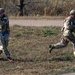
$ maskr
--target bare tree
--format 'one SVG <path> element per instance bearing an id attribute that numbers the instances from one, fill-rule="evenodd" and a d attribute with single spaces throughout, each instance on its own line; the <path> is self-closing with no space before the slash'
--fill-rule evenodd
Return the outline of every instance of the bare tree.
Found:
<path id="1" fill-rule="evenodd" d="M 20 5 L 16 5 L 19 7 L 20 13 L 20 14 L 18 15 L 23 16 L 23 9 L 25 5 L 24 2 L 24 0 L 20 0 Z"/>
<path id="2" fill-rule="evenodd" d="M 30 2 L 31 1 L 23 0 L 18 1 L 20 2 L 20 4 L 15 6 L 19 7 L 20 14 L 18 15 L 23 16 L 24 15 L 24 11 L 23 10 L 26 4 L 27 6 Z M 26 9 L 25 8 L 25 10 L 26 10 Z"/>

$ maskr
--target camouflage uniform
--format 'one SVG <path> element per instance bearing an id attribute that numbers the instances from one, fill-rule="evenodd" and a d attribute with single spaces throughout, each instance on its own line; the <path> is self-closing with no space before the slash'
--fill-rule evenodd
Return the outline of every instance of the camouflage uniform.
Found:
<path id="1" fill-rule="evenodd" d="M 8 41 L 10 40 L 8 40 L 10 32 L 9 24 L 9 20 L 7 16 L 6 16 L 4 13 L 2 17 L 0 17 L 0 24 L 1 28 L 0 29 L 0 39 L 3 46 L 3 50 L 7 58 L 10 58 L 10 54 L 7 48 L 8 44 Z M 5 12 L 3 11 L 1 12 L 0 13 Z M 1 9 L 2 9 L 2 8 L 1 7 Z"/>
<path id="2" fill-rule="evenodd" d="M 75 38 L 74 34 L 75 26 L 75 18 L 74 18 L 71 16 L 67 17 L 64 21 L 64 25 L 62 29 L 63 35 L 61 41 L 55 44 L 48 46 L 52 49 L 50 49 L 50 54 L 52 50 L 53 49 L 57 49 L 62 48 L 67 46 L 70 40 L 73 44 L 73 49 L 75 52 Z M 71 12 L 72 12 L 72 11 L 71 10 Z"/>

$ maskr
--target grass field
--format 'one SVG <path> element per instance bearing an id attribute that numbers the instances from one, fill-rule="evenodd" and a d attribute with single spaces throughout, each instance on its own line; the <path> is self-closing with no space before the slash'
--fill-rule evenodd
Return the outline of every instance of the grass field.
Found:
<path id="1" fill-rule="evenodd" d="M 50 55 L 49 51 L 49 47 L 48 49 L 49 44 L 51 44 L 55 43 L 59 41 L 62 34 L 58 32 L 60 32 L 60 27 L 21 27 L 16 25 L 11 27 L 11 32 L 9 44 L 8 48 L 14 60 L 14 63 L 9 63 L 5 57 L 3 53 L 0 57 L 0 75 L 59 75 L 64 73 L 73 72 L 75 71 L 75 58 L 73 57 L 72 50 L 72 45 L 69 43 L 68 47 L 62 49 L 56 50 L 54 50 Z"/>

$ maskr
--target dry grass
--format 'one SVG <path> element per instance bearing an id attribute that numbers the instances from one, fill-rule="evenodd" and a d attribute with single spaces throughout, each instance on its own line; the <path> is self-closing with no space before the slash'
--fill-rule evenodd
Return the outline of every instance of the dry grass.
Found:
<path id="1" fill-rule="evenodd" d="M 10 51 L 11 55 L 13 58 L 15 62 L 13 63 L 8 63 L 6 59 L 5 57 L 4 59 L 4 55 L 1 56 L 0 61 L 0 74 L 3 75 L 59 75 L 63 73 L 72 72 L 74 72 L 75 70 L 75 60 L 72 54 L 72 48 L 70 44 L 69 45 L 68 47 L 62 49 L 56 50 L 53 51 L 51 55 L 49 52 L 49 47 L 48 49 L 49 44 L 54 43 L 55 43 L 60 39 L 61 35 L 59 32 L 60 32 L 60 27 L 26 27 L 14 26 L 12 27 L 11 28 L 11 36 L 10 36 L 11 38 L 9 42 L 9 46 L 8 48 Z"/>
<path id="2" fill-rule="evenodd" d="M 22 19 L 20 20 L 25 19 L 36 19 L 34 20 L 41 19 L 64 19 L 66 17 L 64 16 L 21 16 L 23 17 L 17 16 L 9 16 L 10 19 Z"/>
<path id="3" fill-rule="evenodd" d="M 33 1 L 28 0 L 24 2 L 25 3 L 27 3 L 27 1 L 29 2 L 26 6 L 25 5 L 23 9 L 24 15 L 29 16 L 68 16 L 70 11 L 70 10 L 75 9 L 75 0 L 31 0 Z M 20 0 L 13 0 L 15 1 L 11 0 L 10 1 L 8 0 L 0 0 L 0 7 L 1 7 L 5 8 L 6 12 L 9 16 L 11 15 L 15 16 L 19 16 L 20 11 L 19 11 L 17 6 L 15 6 L 20 4 L 19 1 Z"/>

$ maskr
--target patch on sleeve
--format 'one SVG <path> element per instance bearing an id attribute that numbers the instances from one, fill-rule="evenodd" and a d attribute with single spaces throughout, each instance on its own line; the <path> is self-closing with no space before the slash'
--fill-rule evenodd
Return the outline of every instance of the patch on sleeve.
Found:
<path id="1" fill-rule="evenodd" d="M 3 21 L 8 22 L 9 20 L 7 16 L 6 15 L 3 19 Z"/>
<path id="2" fill-rule="evenodd" d="M 4 19 L 8 19 L 8 17 L 4 17 Z"/>

